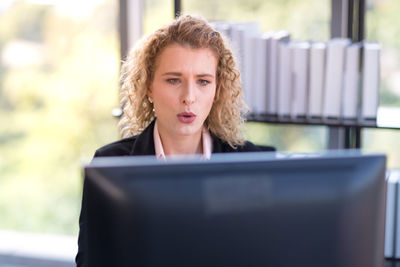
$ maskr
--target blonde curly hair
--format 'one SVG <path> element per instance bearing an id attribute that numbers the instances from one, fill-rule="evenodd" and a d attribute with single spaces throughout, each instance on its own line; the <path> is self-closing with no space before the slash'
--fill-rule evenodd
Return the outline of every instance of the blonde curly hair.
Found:
<path id="1" fill-rule="evenodd" d="M 185 15 L 180 17 L 146 37 L 141 39 L 130 53 L 122 66 L 121 78 L 122 86 L 120 93 L 120 100 L 124 111 L 119 123 L 120 132 L 122 137 L 127 137 L 139 134 L 156 118 L 153 109 L 153 104 L 149 102 L 147 94 L 154 77 L 156 59 L 163 49 L 170 44 L 175 43 L 195 49 L 200 48 L 210 48 L 218 58 L 216 95 L 212 107 L 204 125 L 216 136 L 234 148 L 244 144 L 244 111 L 248 111 L 243 99 L 240 75 L 236 65 L 232 51 L 228 48 L 227 43 L 218 31 L 213 29 L 207 21 L 199 16 Z"/>

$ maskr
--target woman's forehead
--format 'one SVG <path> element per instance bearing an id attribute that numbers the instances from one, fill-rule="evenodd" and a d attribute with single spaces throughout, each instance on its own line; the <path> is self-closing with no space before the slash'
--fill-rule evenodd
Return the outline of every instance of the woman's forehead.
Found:
<path id="1" fill-rule="evenodd" d="M 210 71 L 215 73 L 217 66 L 217 58 L 214 52 L 211 48 L 192 48 L 188 46 L 183 46 L 179 44 L 174 43 L 167 46 L 163 49 L 159 55 L 156 60 L 156 65 L 158 70 L 162 71 L 167 70 L 177 71 L 182 70 L 190 70 L 188 69 L 199 71 Z"/>

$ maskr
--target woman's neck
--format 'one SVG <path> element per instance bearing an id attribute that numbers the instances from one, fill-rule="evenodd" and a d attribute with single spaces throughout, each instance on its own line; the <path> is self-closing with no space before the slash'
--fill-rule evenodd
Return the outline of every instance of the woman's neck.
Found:
<path id="1" fill-rule="evenodd" d="M 165 156 L 166 155 L 174 155 L 197 154 L 203 154 L 202 139 L 202 132 L 201 130 L 193 135 L 187 136 L 171 136 L 164 132 L 158 128 L 161 141 Z"/>

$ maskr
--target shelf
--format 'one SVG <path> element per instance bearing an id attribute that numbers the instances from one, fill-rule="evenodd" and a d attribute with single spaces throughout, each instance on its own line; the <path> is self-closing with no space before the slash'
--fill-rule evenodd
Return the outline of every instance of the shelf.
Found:
<path id="1" fill-rule="evenodd" d="M 252 122 L 258 122 L 278 124 L 306 125 L 324 126 L 347 127 L 371 128 L 392 129 L 400 129 L 400 108 L 392 107 L 379 107 L 377 114 L 377 120 L 366 121 L 346 120 L 334 120 L 320 119 L 298 118 L 294 119 L 288 118 L 278 118 L 277 116 L 273 116 L 254 114 L 250 113 L 247 117 L 247 121 Z M 113 117 L 119 118 L 122 114 L 122 110 L 119 108 L 115 108 L 112 112 Z"/>
<path id="2" fill-rule="evenodd" d="M 378 109 L 377 128 L 398 129 L 400 129 L 400 108 L 394 107 L 381 107 L 379 108 Z"/>
<path id="3" fill-rule="evenodd" d="M 354 120 L 345 120 L 304 118 L 297 118 L 293 119 L 289 118 L 282 118 L 275 116 L 264 115 L 256 114 L 249 114 L 247 117 L 247 121 L 280 124 L 307 125 L 324 126 L 347 127 L 372 128 L 395 129 L 400 129 L 400 108 L 390 107 L 378 107 L 377 120 L 366 120 L 362 121 Z"/>

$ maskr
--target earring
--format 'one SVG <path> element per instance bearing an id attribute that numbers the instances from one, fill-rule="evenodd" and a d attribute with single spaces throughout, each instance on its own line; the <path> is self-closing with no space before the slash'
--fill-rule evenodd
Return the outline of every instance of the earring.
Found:
<path id="1" fill-rule="evenodd" d="M 152 98 L 148 96 L 148 100 L 152 105 L 153 103 L 153 99 Z M 156 117 L 155 113 L 154 104 L 152 110 L 152 111 Z"/>

